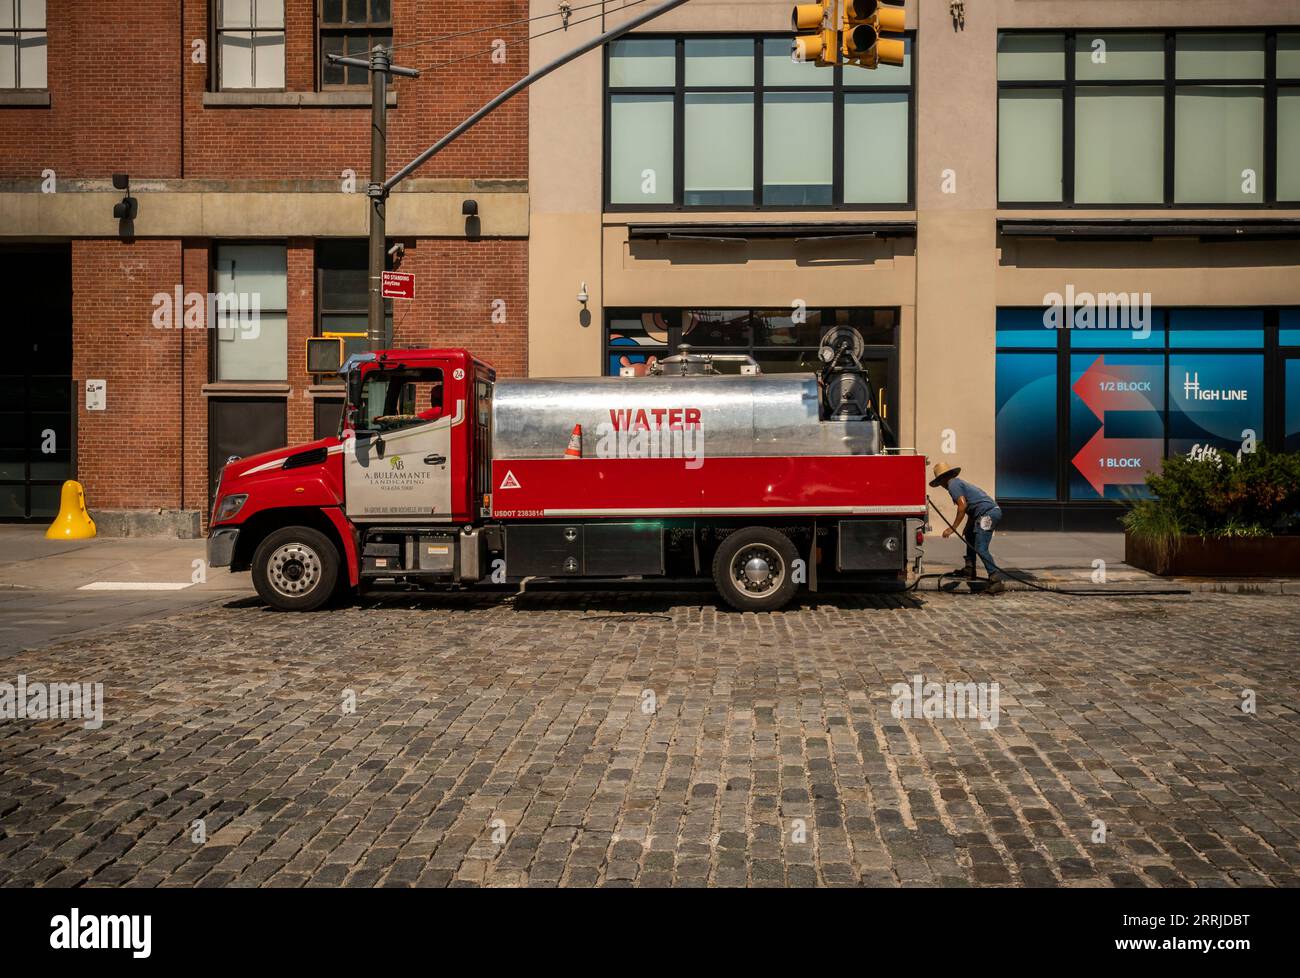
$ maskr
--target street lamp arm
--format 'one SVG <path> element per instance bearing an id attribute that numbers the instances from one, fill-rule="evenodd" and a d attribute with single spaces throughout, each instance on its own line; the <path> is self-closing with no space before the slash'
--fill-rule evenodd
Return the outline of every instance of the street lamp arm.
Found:
<path id="1" fill-rule="evenodd" d="M 438 141 L 384 182 L 383 189 L 385 193 L 390 192 L 395 186 L 447 146 L 512 97 L 559 68 L 592 50 L 612 41 L 683 4 L 688 0 L 665 0 L 667 1 L 617 27 L 607 31 L 527 75 L 507 88 L 466 119 Z"/>
<path id="2" fill-rule="evenodd" d="M 359 59 L 333 54 L 329 54 L 325 56 L 330 63 L 361 68 L 369 70 L 374 67 L 371 59 Z M 418 69 L 391 65 L 384 69 L 387 73 L 406 77 L 417 78 L 421 75 Z"/>

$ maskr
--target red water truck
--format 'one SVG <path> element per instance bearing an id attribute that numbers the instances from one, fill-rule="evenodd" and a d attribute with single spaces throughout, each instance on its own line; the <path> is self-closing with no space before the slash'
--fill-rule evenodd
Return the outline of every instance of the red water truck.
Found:
<path id="1" fill-rule="evenodd" d="M 497 380 L 493 368 L 464 349 L 394 350 L 354 355 L 338 367 L 347 395 L 337 436 L 227 462 L 221 475 L 209 524 L 209 565 L 250 572 L 261 599 L 278 609 L 308 611 L 346 593 L 381 586 L 456 588 L 537 578 L 581 580 L 712 578 L 721 597 L 735 609 L 761 611 L 785 607 L 800 589 L 897 586 L 907 578 L 910 548 L 921 546 L 926 512 L 925 457 L 885 447 L 888 428 L 876 410 L 858 333 L 842 326 L 826 332 L 814 372 L 765 375 L 748 356 L 704 355 L 686 348 L 649 368 L 624 368 L 623 376 Z"/>

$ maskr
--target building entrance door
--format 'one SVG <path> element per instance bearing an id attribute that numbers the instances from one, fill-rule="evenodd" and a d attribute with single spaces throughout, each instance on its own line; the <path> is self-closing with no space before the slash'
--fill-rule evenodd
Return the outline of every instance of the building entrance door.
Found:
<path id="1" fill-rule="evenodd" d="M 8 304 L 2 327 L 5 353 L 0 370 L 0 521 L 47 521 L 58 513 L 61 484 L 74 476 L 74 393 L 72 381 L 72 296 L 71 251 L 68 245 L 0 247 L 0 287 Z"/>

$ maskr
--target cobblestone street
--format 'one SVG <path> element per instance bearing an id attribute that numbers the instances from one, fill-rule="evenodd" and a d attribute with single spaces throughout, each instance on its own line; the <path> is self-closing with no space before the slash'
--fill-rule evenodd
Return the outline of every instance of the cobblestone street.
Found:
<path id="1" fill-rule="evenodd" d="M 7 658 L 3 682 L 104 682 L 104 726 L 92 730 L 71 719 L 0 721 L 0 884 L 13 885 L 677 885 L 1300 886 L 1300 600 L 1292 596 L 1232 595 L 1099 600 L 1018 591 L 995 598 L 948 595 L 808 598 L 784 615 L 724 613 L 705 593 L 646 593 L 393 596 L 310 616 L 273 613 L 247 599 Z M 893 717 L 893 685 L 922 682 L 998 683 L 997 713 L 980 718 Z"/>

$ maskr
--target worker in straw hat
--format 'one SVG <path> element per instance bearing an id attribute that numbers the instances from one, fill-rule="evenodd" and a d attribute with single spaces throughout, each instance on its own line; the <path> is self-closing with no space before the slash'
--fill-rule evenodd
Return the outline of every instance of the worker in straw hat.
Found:
<path id="1" fill-rule="evenodd" d="M 948 538 L 966 519 L 966 528 L 962 535 L 966 543 L 965 563 L 963 570 L 956 575 L 973 580 L 977 577 L 975 560 L 977 555 L 984 564 L 991 583 L 984 593 L 995 594 L 1005 590 L 1005 575 L 997 566 L 989 550 L 994 531 L 1003 515 L 995 499 L 982 489 L 960 478 L 961 467 L 936 462 L 930 487 L 946 489 L 957 508 L 957 515 L 951 526 L 943 531 L 943 537 Z"/>

